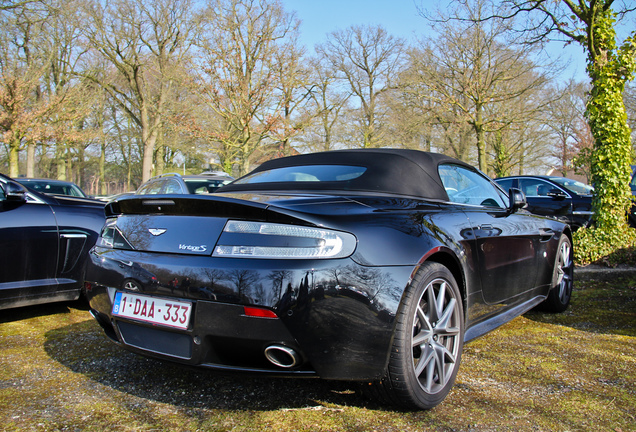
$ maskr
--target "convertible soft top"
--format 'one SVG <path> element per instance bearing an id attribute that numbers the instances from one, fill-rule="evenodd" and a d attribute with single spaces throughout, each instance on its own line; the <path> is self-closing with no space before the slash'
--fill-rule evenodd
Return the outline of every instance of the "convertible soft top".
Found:
<path id="1" fill-rule="evenodd" d="M 247 175 L 217 190 L 217 193 L 256 191 L 336 191 L 369 192 L 413 196 L 432 199 L 447 200 L 447 195 L 439 176 L 438 166 L 443 163 L 450 163 L 467 167 L 471 166 L 451 157 L 440 154 L 407 149 L 350 149 L 298 155 L 271 160 L 264 163 Z M 291 181 L 251 181 L 252 178 L 257 179 L 259 174 L 290 167 L 343 166 L 366 168 L 361 174 L 344 180 L 304 181 L 302 175 Z"/>

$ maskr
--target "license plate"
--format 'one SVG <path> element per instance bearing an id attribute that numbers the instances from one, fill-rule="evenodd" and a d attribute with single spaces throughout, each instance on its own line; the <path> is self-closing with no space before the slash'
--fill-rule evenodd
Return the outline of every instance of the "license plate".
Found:
<path id="1" fill-rule="evenodd" d="M 192 306 L 190 302 L 177 301 L 169 299 L 158 298 L 121 292 L 117 292 L 115 296 L 112 312 L 112 316 L 122 317 L 145 322 L 181 329 L 187 329 L 189 323 Z"/>

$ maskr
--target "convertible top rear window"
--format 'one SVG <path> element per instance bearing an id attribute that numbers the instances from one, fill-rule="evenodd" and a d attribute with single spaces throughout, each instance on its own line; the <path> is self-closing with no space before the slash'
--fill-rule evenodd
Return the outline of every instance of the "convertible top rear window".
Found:
<path id="1" fill-rule="evenodd" d="M 240 179 L 234 182 L 234 184 L 252 184 L 282 182 L 334 182 L 351 180 L 359 177 L 366 171 L 366 167 L 339 165 L 307 165 L 303 166 L 296 166 L 276 168 L 265 171 L 255 172 Z"/>
<path id="2" fill-rule="evenodd" d="M 298 155 L 274 159 L 265 162 L 249 174 L 217 190 L 217 193 L 280 191 L 326 192 L 333 193 L 368 193 L 413 196 L 446 201 L 448 197 L 437 172 L 438 165 L 442 162 L 462 164 L 454 159 L 443 155 L 404 149 L 350 149 Z"/>

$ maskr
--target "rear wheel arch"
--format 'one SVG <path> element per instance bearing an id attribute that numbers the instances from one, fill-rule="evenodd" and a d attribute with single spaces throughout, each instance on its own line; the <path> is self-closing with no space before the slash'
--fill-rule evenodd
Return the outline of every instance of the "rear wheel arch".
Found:
<path id="1" fill-rule="evenodd" d="M 396 317 L 396 327 L 391 345 L 390 356 L 384 375 L 380 380 L 362 385 L 362 391 L 376 399 L 409 409 L 429 409 L 437 405 L 446 397 L 454 382 L 461 359 L 464 329 L 464 314 L 459 284 L 447 264 L 453 261 L 443 254 L 432 259 L 428 259 L 415 270 L 412 281 L 406 289 Z"/>
<path id="2" fill-rule="evenodd" d="M 428 256 L 424 262 L 436 262 L 447 268 L 452 274 L 458 286 L 463 302 L 464 310 L 464 314 L 466 314 L 467 303 L 467 293 L 466 278 L 459 260 L 456 255 L 449 250 L 443 248 L 438 251 Z M 413 272 L 414 276 L 421 265 Z"/>

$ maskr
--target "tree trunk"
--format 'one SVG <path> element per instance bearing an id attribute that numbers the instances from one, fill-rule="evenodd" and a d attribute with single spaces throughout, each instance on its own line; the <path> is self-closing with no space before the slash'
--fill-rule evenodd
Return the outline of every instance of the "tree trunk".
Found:
<path id="1" fill-rule="evenodd" d="M 27 145 L 27 153 L 26 176 L 29 178 L 35 178 L 35 144 L 32 140 Z"/>
<path id="2" fill-rule="evenodd" d="M 9 173 L 10 177 L 15 178 L 19 177 L 19 155 L 20 139 L 14 137 L 9 144 Z"/>
<path id="3" fill-rule="evenodd" d="M 107 188 L 105 172 L 106 147 L 105 142 L 103 139 L 100 146 L 99 173 L 100 194 L 105 195 L 108 193 Z"/>
<path id="4" fill-rule="evenodd" d="M 483 123 L 482 112 L 482 107 L 479 103 L 476 106 L 476 115 L 474 125 L 473 125 L 476 133 L 477 139 L 478 163 L 478 167 L 482 172 L 486 173 L 487 169 L 486 148 L 485 136 Z"/>

